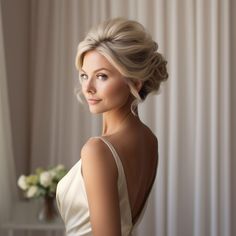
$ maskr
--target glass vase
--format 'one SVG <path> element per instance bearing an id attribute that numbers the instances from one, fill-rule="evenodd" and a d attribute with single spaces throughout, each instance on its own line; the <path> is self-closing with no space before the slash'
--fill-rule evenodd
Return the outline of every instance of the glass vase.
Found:
<path id="1" fill-rule="evenodd" d="M 38 214 L 38 220 L 41 222 L 51 222 L 55 220 L 57 218 L 58 214 L 55 204 L 55 197 L 49 196 L 45 196 L 43 200 L 43 203 L 41 208 Z"/>

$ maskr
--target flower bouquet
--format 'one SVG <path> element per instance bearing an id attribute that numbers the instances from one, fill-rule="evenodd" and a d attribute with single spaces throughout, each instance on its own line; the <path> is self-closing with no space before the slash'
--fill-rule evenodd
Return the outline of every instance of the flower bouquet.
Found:
<path id="1" fill-rule="evenodd" d="M 67 172 L 66 168 L 62 165 L 57 165 L 56 167 L 50 168 L 49 169 L 37 168 L 34 173 L 27 176 L 23 175 L 21 175 L 18 179 L 17 183 L 20 189 L 22 189 L 25 197 L 30 199 L 32 198 L 36 198 L 43 197 L 44 199 L 44 205 L 41 212 L 39 213 L 38 217 L 40 221 L 49 221 L 55 218 L 56 212 L 54 205 L 54 201 L 56 193 L 56 188 L 58 183 L 64 176 Z"/>

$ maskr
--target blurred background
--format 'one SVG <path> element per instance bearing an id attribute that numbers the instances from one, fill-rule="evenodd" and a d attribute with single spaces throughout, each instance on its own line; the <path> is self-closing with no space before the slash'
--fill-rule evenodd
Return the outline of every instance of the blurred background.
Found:
<path id="1" fill-rule="evenodd" d="M 74 94 L 78 74 L 74 65 L 77 46 L 91 27 L 105 19 L 120 16 L 140 21 L 153 36 L 159 45 L 159 51 L 164 54 L 168 62 L 169 79 L 162 87 L 159 96 L 150 96 L 140 107 L 140 117 L 153 131 L 159 139 L 159 167 L 154 188 L 150 197 L 146 213 L 135 234 L 139 236 L 236 236 L 236 184 L 236 122 L 236 45 L 236 1 L 226 0 L 77 0 L 0 0 L 0 216 L 0 235 L 6 235 L 9 230 L 3 229 L 5 224 L 13 219 L 18 205 L 26 202 L 17 186 L 17 178 L 23 174 L 28 175 L 38 167 L 48 167 L 63 163 L 69 170 L 80 158 L 80 150 L 84 142 L 91 136 L 95 136 L 101 134 L 101 117 L 91 115 L 86 107 L 78 103 Z M 63 232 L 51 232 L 45 230 L 31 235 L 63 235 Z M 22 222 L 22 228 L 13 235 L 27 235 Z M 23 209 L 20 215 L 28 212 Z"/>

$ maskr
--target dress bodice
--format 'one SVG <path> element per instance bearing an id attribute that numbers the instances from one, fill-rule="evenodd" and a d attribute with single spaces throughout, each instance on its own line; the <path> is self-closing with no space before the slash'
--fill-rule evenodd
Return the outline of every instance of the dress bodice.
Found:
<path id="1" fill-rule="evenodd" d="M 80 159 L 61 180 L 58 184 L 57 188 L 57 192 L 56 196 L 58 208 L 62 218 L 65 224 L 67 236 L 92 236 L 92 227 L 91 227 L 89 210 L 88 201 L 86 193 L 85 186 L 82 174 L 82 163 Z M 96 137 L 99 138 L 108 146 L 112 153 L 117 166 L 118 172 L 118 180 L 117 184 L 119 196 L 119 200 L 121 223 L 121 228 L 122 236 L 130 236 L 133 228 L 131 208 L 130 206 L 127 186 L 126 179 L 122 163 L 117 153 L 112 144 L 102 137 Z M 142 212 L 136 225 L 142 217 L 145 207 Z"/>

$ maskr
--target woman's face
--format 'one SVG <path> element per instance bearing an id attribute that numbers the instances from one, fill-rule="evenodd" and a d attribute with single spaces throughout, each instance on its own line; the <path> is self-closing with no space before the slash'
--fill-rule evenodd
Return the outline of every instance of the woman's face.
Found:
<path id="1" fill-rule="evenodd" d="M 106 112 L 114 109 L 118 109 L 122 107 L 127 103 L 130 93 L 130 89 L 124 78 L 118 70 L 102 55 L 98 51 L 93 50 L 86 53 L 84 57 L 83 64 L 82 68 L 80 72 L 80 79 L 82 87 L 82 91 L 87 101 L 89 106 L 90 112 L 96 114 Z"/>

